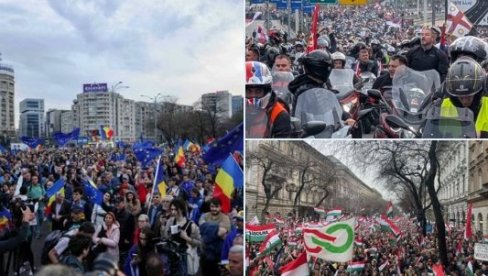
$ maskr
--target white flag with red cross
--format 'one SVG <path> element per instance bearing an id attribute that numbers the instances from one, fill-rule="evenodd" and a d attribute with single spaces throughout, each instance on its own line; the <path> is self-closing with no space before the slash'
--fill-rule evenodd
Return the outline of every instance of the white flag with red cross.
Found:
<path id="1" fill-rule="evenodd" d="M 470 31 L 472 29 L 473 25 L 467 18 L 462 11 L 459 10 L 453 3 L 449 2 L 449 6 L 447 18 L 447 34 L 451 34 L 457 37 L 461 37 L 467 35 Z"/>

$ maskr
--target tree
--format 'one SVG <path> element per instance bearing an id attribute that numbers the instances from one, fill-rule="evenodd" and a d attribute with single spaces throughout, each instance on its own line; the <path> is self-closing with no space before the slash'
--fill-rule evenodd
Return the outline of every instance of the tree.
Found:
<path id="1" fill-rule="evenodd" d="M 271 176 L 273 172 L 280 173 L 290 164 L 284 160 L 277 158 L 272 158 L 265 152 L 261 150 L 256 151 L 247 152 L 246 161 L 247 159 L 247 167 L 256 166 L 262 171 L 262 175 L 259 184 L 263 186 L 263 189 L 265 193 L 265 200 L 264 207 L 262 211 L 262 218 L 267 211 L 270 203 L 272 199 L 276 197 L 283 187 L 282 183 L 278 183 L 272 180 Z"/>
<path id="2" fill-rule="evenodd" d="M 416 212 L 417 218 L 422 224 L 423 228 L 423 234 L 425 235 L 426 230 L 425 226 L 426 222 L 425 214 L 426 210 L 432 206 L 434 212 L 437 230 L 438 250 L 441 261 L 444 265 L 448 265 L 447 260 L 447 256 L 444 220 L 442 214 L 442 207 L 438 199 L 437 194 L 441 186 L 441 182 L 435 183 L 436 177 L 440 178 L 440 174 L 438 157 L 444 151 L 449 150 L 449 142 L 439 143 L 435 141 L 357 141 L 350 143 L 341 143 L 334 151 L 349 160 L 348 164 L 353 159 L 363 172 L 376 170 L 376 177 L 383 181 L 385 187 L 399 196 Z"/>

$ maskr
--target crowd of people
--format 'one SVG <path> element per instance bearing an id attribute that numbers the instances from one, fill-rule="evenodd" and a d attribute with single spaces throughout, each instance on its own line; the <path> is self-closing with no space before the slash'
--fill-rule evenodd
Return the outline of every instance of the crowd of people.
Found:
<path id="1" fill-rule="evenodd" d="M 352 260 L 348 262 L 334 262 L 319 258 L 308 257 L 309 275 L 437 275 L 440 264 L 435 226 L 424 237 L 420 224 L 416 222 L 415 218 L 399 217 L 392 219 L 401 230 L 400 236 L 381 228 L 375 217 L 357 216 L 356 220 L 355 237 Z M 306 250 L 304 245 L 303 234 L 305 228 L 327 225 L 324 218 L 315 220 L 290 216 L 283 220 L 277 211 L 275 216 L 268 217 L 262 224 L 274 223 L 282 241 L 280 245 L 276 246 L 269 254 L 258 254 L 262 242 L 248 243 L 246 249 L 246 255 L 249 260 L 249 265 L 247 269 L 251 276 L 280 275 L 280 269 L 294 260 Z M 474 259 L 474 244 L 484 242 L 482 233 L 478 233 L 469 239 L 464 239 L 464 225 L 451 225 L 446 228 L 447 253 L 449 265 L 442 269 L 444 275 L 483 275 L 488 273 L 488 263 Z M 361 269 L 352 269 L 353 265 L 358 263 L 362 265 Z M 344 220 L 350 216 L 344 216 L 340 220 Z"/>
<path id="2" fill-rule="evenodd" d="M 259 127 L 248 128 L 248 133 L 252 133 L 254 138 L 269 137 L 304 137 L 313 136 L 305 130 L 305 122 L 316 120 L 327 120 L 325 115 L 330 111 L 324 107 L 309 105 L 320 100 L 298 99 L 302 95 L 312 95 L 307 91 L 322 92 L 329 100 L 343 122 L 333 122 L 350 127 L 352 138 L 361 138 L 363 133 L 369 134 L 371 127 L 379 124 L 379 111 L 376 110 L 363 117 L 351 113 L 351 107 L 340 108 L 351 105 L 347 102 L 343 103 L 344 95 L 331 84 L 330 76 L 333 69 L 340 70 L 345 69 L 355 71 L 350 80 L 354 85 L 353 90 L 362 91 L 361 109 L 367 109 L 368 103 L 377 99 L 363 99 L 371 96 L 361 90 L 377 88 L 394 109 L 391 99 L 392 81 L 396 71 L 404 72 L 409 70 L 395 70 L 402 65 L 418 72 L 426 72 L 430 70 L 439 77 L 439 81 L 443 85 L 434 85 L 431 91 L 421 91 L 425 95 L 422 103 L 423 111 L 438 107 L 469 108 L 472 112 L 478 138 L 486 131 L 482 127 L 485 115 L 478 116 L 484 105 L 481 91 L 485 91 L 487 87 L 472 84 L 483 84 L 488 67 L 488 45 L 483 27 L 476 27 L 471 31 L 476 35 L 456 36 L 438 26 L 415 26 L 403 19 L 402 10 L 377 5 L 347 7 L 340 6 L 321 7 L 317 17 L 317 25 L 309 27 L 315 34 L 300 34 L 295 38 L 290 38 L 286 31 L 276 27 L 266 30 L 259 26 L 246 40 L 246 95 L 249 112 L 253 117 L 248 119 Z M 470 84 L 456 78 L 462 66 L 469 66 L 469 80 L 477 80 Z M 308 102 L 304 107 L 296 104 L 301 102 Z M 301 120 L 302 125 L 297 127 L 296 120 Z M 260 116 L 260 108 L 264 111 L 265 115 Z M 416 113 L 421 111 L 415 107 Z"/>
<path id="3" fill-rule="evenodd" d="M 20 273 L 27 271 L 38 272 L 42 275 L 79 275 L 93 271 L 101 271 L 111 276 L 121 272 L 128 276 L 149 275 L 242 275 L 243 259 L 243 188 L 237 189 L 233 192 L 230 212 L 223 212 L 221 199 L 215 196 L 215 180 L 220 165 L 206 163 L 202 158 L 203 152 L 195 147 L 184 149 L 185 165 L 175 162 L 175 147 L 165 144 L 160 146 L 162 154 L 150 160 L 139 160 L 131 145 L 113 148 L 94 145 L 82 147 L 53 148 L 6 151 L 0 153 L 0 255 L 2 259 L 1 276 L 8 271 Z M 34 242 L 43 244 L 41 252 L 33 252 L 31 247 Z M 236 163 L 242 167 L 242 156 L 235 152 Z M 69 273 L 59 265 L 70 267 Z M 164 179 L 154 179 L 162 173 Z"/>

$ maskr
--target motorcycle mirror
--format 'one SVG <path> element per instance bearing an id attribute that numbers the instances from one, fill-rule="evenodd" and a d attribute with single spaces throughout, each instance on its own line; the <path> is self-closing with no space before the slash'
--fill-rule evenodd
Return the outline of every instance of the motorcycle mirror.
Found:
<path id="1" fill-rule="evenodd" d="M 310 121 L 303 125 L 303 128 L 306 134 L 306 136 L 312 136 L 317 134 L 321 132 L 325 129 L 326 125 L 326 123 L 322 121 Z"/>
<path id="2" fill-rule="evenodd" d="M 386 121 L 391 127 L 396 128 L 409 129 L 409 126 L 404 120 L 397 116 L 393 115 L 387 115 L 385 118 Z"/>
<path id="3" fill-rule="evenodd" d="M 378 99 L 381 99 L 382 97 L 381 92 L 379 90 L 375 89 L 368 89 L 367 92 L 368 96 Z"/>

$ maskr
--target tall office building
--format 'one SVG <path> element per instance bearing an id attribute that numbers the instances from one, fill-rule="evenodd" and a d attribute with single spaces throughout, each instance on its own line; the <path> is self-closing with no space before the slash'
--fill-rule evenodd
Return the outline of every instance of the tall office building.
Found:
<path id="1" fill-rule="evenodd" d="M 49 109 L 46 113 L 46 118 L 45 116 L 46 121 L 45 128 L 46 134 L 49 138 L 53 133 L 58 132 L 62 132 L 63 126 L 62 122 L 63 116 L 64 114 L 73 112 L 71 110 Z M 73 125 L 73 122 L 71 121 L 69 125 Z M 70 117 L 71 120 L 72 120 L 72 113 Z M 71 129 L 67 131 L 71 131 Z"/>
<path id="2" fill-rule="evenodd" d="M 11 137 L 15 136 L 15 126 L 14 107 L 15 85 L 15 78 L 14 71 L 13 67 L 3 63 L 0 63 L 0 137 Z"/>
<path id="3" fill-rule="evenodd" d="M 224 119 L 232 117 L 232 95 L 227 91 L 216 91 L 218 92 L 207 93 L 202 95 L 201 99 L 202 109 L 205 111 L 215 112 L 218 118 Z"/>
<path id="4" fill-rule="evenodd" d="M 243 110 L 243 97 L 240 95 L 233 95 L 232 98 L 232 116 L 233 116 L 237 113 L 241 112 L 242 114 Z"/>
<path id="5" fill-rule="evenodd" d="M 35 137 L 43 137 L 45 134 L 44 128 L 45 124 L 44 119 L 44 99 L 31 99 L 27 98 L 20 102 L 20 108 L 19 110 L 20 114 L 19 127 L 20 136 Z"/>

